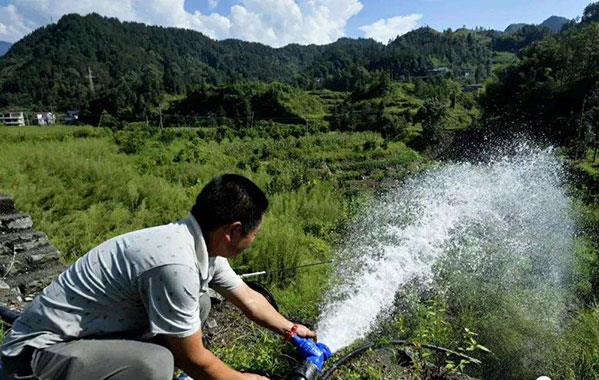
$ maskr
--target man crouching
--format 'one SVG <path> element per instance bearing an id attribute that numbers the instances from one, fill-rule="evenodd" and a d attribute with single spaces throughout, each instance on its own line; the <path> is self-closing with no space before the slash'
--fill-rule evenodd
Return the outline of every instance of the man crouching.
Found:
<path id="1" fill-rule="evenodd" d="M 253 321 L 282 335 L 293 329 L 299 336 L 315 338 L 315 333 L 304 326 L 297 326 L 278 313 L 260 294 L 250 289 L 229 265 L 227 258 L 236 256 L 251 245 L 260 229 L 260 225 L 268 204 L 265 194 L 250 180 L 239 175 L 227 174 L 214 179 L 201 190 L 188 218 L 170 224 L 134 231 L 111 239 L 94 248 L 74 263 L 36 297 L 9 331 L 2 347 L 2 363 L 10 378 L 57 379 L 80 380 L 101 379 L 128 380 L 133 379 L 170 380 L 175 366 L 197 379 L 265 379 L 259 375 L 238 372 L 229 367 L 203 346 L 201 328 L 210 310 L 210 299 L 207 293 L 209 284 Z"/>

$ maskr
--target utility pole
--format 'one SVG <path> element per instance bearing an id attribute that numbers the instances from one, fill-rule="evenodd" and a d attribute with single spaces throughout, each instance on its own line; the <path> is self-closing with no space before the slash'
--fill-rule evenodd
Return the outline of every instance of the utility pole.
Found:
<path id="1" fill-rule="evenodd" d="M 104 115 L 104 113 L 107 111 L 103 110 L 101 113 L 98 123 L 98 128 L 101 127 Z"/>
<path id="2" fill-rule="evenodd" d="M 95 88 L 93 80 L 95 78 L 92 74 L 92 71 L 90 66 L 88 66 L 88 73 L 87 77 L 89 81 L 90 92 L 93 98 L 94 96 L 95 98 Z"/>

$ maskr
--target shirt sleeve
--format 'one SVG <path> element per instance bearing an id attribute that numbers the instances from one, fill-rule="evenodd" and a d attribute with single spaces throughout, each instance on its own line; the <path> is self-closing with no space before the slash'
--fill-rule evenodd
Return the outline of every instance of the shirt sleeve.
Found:
<path id="1" fill-rule="evenodd" d="M 192 335 L 201 328 L 199 295 L 200 287 L 198 272 L 184 265 L 170 264 L 149 270 L 140 276 L 138 284 L 138 289 L 149 318 L 150 333 L 158 335 L 168 335 L 178 337 L 186 337 Z"/>
<path id="2" fill-rule="evenodd" d="M 233 290 L 241 285 L 243 281 L 239 275 L 232 269 L 227 259 L 219 256 L 215 260 L 215 269 L 213 277 L 210 284 L 212 287 L 220 293 Z"/>

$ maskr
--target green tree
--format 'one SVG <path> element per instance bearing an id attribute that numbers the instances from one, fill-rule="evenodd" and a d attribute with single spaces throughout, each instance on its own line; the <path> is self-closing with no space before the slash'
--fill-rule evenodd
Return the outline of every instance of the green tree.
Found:
<path id="1" fill-rule="evenodd" d="M 580 116 L 587 98 L 599 80 L 599 23 L 579 24 L 555 37 L 549 38 L 522 51 L 519 61 L 497 72 L 494 80 L 487 84 L 486 89 L 481 98 L 485 123 L 497 133 L 503 134 L 524 131 L 529 134 L 545 136 L 560 144 L 566 144 L 580 139 Z"/>
<path id="2" fill-rule="evenodd" d="M 441 132 L 444 127 L 444 124 L 448 115 L 447 105 L 435 98 L 430 98 L 425 100 L 424 104 L 418 111 L 415 119 L 422 124 L 422 137 L 426 145 L 438 143 L 440 140 Z"/>
<path id="3" fill-rule="evenodd" d="M 585 8 L 581 21 L 583 23 L 599 22 L 599 2 L 595 2 L 590 4 Z"/>

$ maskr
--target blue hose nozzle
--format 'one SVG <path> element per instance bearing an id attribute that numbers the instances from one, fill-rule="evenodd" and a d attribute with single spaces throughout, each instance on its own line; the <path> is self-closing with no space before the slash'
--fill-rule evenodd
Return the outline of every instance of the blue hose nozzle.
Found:
<path id="1" fill-rule="evenodd" d="M 313 339 L 303 338 L 295 335 L 291 337 L 291 342 L 296 346 L 298 355 L 305 361 L 313 364 L 319 372 L 321 371 L 325 361 L 330 358 L 332 354 L 328 346 L 323 343 L 318 343 L 312 340 Z"/>

